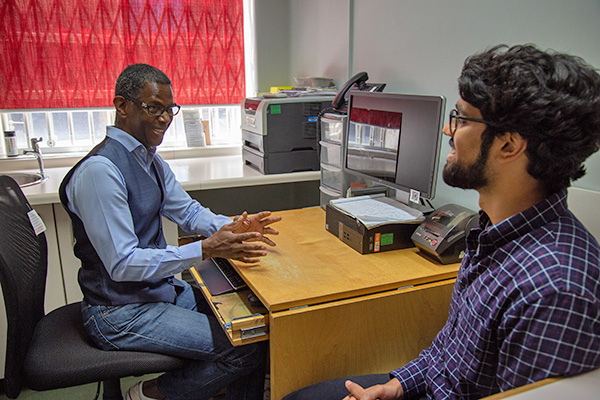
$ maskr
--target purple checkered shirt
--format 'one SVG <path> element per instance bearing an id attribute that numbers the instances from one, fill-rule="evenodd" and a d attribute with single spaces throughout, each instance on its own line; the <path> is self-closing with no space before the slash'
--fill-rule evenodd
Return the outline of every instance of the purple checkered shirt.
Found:
<path id="1" fill-rule="evenodd" d="M 489 227 L 489 217 L 480 211 L 480 226 L 472 230 L 467 240 L 467 250 L 460 269 L 452 296 L 448 320 L 431 345 L 405 366 L 390 373 L 402 383 L 407 400 L 425 395 L 431 399 L 476 399 L 549 377 L 574 375 L 600 366 L 600 249 L 599 244 L 567 208 L 567 191 L 562 190 L 523 212 Z"/>

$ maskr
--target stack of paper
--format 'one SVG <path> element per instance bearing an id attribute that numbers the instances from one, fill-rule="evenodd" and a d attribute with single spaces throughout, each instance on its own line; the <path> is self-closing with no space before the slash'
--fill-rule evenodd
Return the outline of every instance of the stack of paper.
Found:
<path id="1" fill-rule="evenodd" d="M 423 213 L 400 202 L 387 197 L 383 194 L 372 195 L 335 199 L 330 201 L 331 206 L 352 217 L 358 220 L 368 228 L 372 228 L 378 226 L 393 223 L 413 223 L 418 224 L 425 220 Z"/>

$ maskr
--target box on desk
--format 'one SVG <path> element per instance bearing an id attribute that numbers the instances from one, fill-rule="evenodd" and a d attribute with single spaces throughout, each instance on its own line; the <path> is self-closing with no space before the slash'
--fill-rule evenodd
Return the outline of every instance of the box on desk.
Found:
<path id="1" fill-rule="evenodd" d="M 326 204 L 326 230 L 335 235 L 343 242 L 361 254 L 367 254 L 391 250 L 413 247 L 415 246 L 410 237 L 419 225 L 418 223 L 392 223 L 369 228 L 355 218 L 342 212 L 329 204 Z"/>

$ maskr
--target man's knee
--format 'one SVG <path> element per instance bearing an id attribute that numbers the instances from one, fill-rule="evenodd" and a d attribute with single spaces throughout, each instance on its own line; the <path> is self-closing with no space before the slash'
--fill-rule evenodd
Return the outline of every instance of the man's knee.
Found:
<path id="1" fill-rule="evenodd" d="M 316 399 L 325 400 L 339 400 L 348 395 L 349 394 L 345 386 L 346 380 L 351 380 L 364 387 L 369 387 L 378 384 L 383 384 L 389 381 L 389 374 L 371 374 L 369 375 L 363 375 L 348 377 L 334 379 L 321 382 L 300 389 L 285 396 L 283 400 L 312 400 Z"/>
<path id="2" fill-rule="evenodd" d="M 248 369 L 252 369 L 266 365 L 267 355 L 267 342 L 259 342 L 257 343 L 234 347 L 233 351 L 229 357 L 232 365 L 238 368 Z"/>

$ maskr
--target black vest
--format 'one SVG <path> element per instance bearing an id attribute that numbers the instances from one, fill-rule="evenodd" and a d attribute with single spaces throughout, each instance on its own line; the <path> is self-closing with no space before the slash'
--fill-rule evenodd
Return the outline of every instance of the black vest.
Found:
<path id="1" fill-rule="evenodd" d="M 127 196 L 139 248 L 165 249 L 166 243 L 162 229 L 161 211 L 164 204 L 164 172 L 160 163 L 155 159 L 151 167 L 156 176 L 158 184 L 148 175 L 124 146 L 117 141 L 107 137 L 93 149 L 67 173 L 59 188 L 60 200 L 71 218 L 75 240 L 74 253 L 81 260 L 82 265 L 79 271 L 78 280 L 86 302 L 93 305 L 116 305 L 146 302 L 173 302 L 176 294 L 173 285 L 181 285 L 173 277 L 139 282 L 119 282 L 112 280 L 90 241 L 82 221 L 69 208 L 66 193 L 66 186 L 81 163 L 89 157 L 98 156 L 106 157 L 117 166 L 124 178 L 127 190 Z"/>

